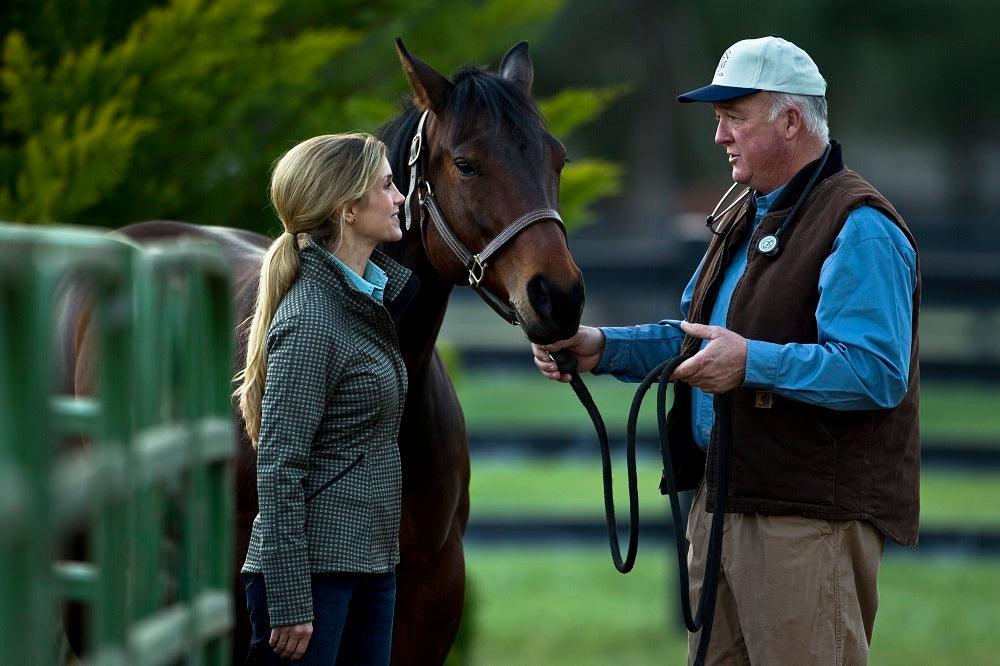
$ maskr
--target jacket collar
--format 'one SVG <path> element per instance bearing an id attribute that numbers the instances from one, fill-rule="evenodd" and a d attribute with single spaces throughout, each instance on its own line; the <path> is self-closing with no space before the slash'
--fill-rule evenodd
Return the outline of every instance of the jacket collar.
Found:
<path id="1" fill-rule="evenodd" d="M 388 277 L 388 282 L 384 291 L 383 302 L 393 321 L 398 322 L 403 313 L 415 297 L 419 287 L 419 280 L 417 275 L 377 249 L 372 252 L 371 261 L 385 272 Z"/>
<path id="2" fill-rule="evenodd" d="M 378 250 L 374 250 L 370 258 L 373 263 L 386 273 L 388 280 L 383 291 L 383 303 L 394 321 L 397 321 L 416 294 L 418 282 L 416 276 L 408 269 Z M 340 267 L 334 262 L 332 253 L 327 249 L 320 247 L 311 237 L 302 249 L 301 254 L 304 264 L 313 265 L 321 270 L 335 284 L 342 289 L 363 296 L 347 283 L 348 278 Z"/>

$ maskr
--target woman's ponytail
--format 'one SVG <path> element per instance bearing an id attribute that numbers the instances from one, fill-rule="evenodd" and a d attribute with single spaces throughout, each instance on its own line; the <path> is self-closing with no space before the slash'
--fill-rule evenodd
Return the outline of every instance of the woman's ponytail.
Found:
<path id="1" fill-rule="evenodd" d="M 277 307 L 298 275 L 300 268 L 300 260 L 295 235 L 285 232 L 272 243 L 263 260 L 255 307 L 249 331 L 245 367 L 234 380 L 241 383 L 233 395 L 239 399 L 239 407 L 253 446 L 257 447 L 259 437 L 261 416 L 261 404 L 266 376 L 266 338 Z"/>

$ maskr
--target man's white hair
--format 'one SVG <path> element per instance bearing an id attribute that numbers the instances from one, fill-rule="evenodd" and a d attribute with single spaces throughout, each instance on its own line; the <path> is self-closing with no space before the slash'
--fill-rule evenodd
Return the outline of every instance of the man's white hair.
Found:
<path id="1" fill-rule="evenodd" d="M 771 104 L 768 121 L 773 122 L 781 112 L 790 107 L 795 107 L 800 111 L 803 117 L 807 131 L 826 142 L 829 140 L 829 134 L 827 116 L 827 100 L 822 96 L 799 95 L 786 93 L 770 92 Z"/>

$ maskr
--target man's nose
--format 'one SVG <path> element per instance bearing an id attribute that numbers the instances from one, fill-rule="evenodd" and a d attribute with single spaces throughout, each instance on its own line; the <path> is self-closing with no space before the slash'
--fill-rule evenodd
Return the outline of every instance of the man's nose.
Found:
<path id="1" fill-rule="evenodd" d="M 731 134 L 720 121 L 717 126 L 714 139 L 714 142 L 719 145 L 723 145 L 732 141 Z"/>

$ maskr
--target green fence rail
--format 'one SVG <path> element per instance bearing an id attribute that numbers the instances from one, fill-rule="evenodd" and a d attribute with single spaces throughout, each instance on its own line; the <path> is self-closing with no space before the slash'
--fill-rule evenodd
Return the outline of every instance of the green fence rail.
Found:
<path id="1" fill-rule="evenodd" d="M 0 562 L 0 664 L 50 664 L 59 660 L 60 608 L 67 601 L 81 604 L 85 630 L 83 660 L 88 664 L 224 664 L 229 657 L 227 633 L 231 627 L 231 501 L 229 465 L 234 449 L 230 398 L 232 335 L 228 270 L 220 254 L 208 245 L 185 242 L 140 248 L 100 233 L 0 225 Z M 60 330 L 68 283 L 78 297 L 85 292 L 91 314 L 95 395 L 84 397 L 60 394 Z M 76 561 L 56 560 L 72 537 L 86 545 L 87 557 Z"/>

